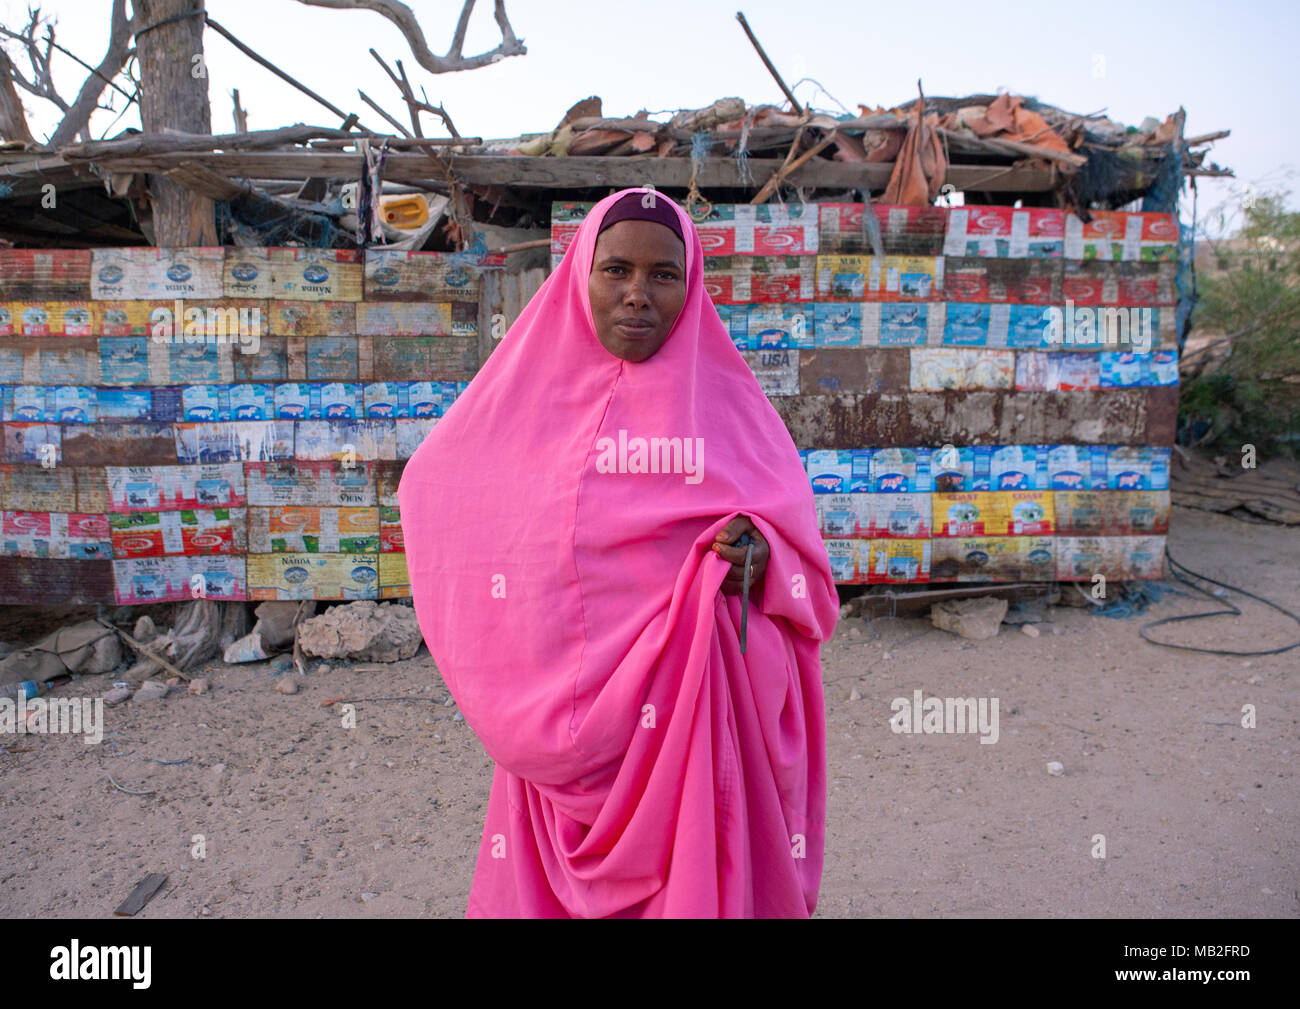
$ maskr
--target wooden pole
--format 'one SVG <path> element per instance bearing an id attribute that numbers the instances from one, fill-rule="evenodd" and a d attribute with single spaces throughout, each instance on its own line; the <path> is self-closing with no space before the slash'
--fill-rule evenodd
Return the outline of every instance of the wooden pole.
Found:
<path id="1" fill-rule="evenodd" d="M 136 41 L 141 67 L 141 114 L 144 133 L 165 133 L 169 128 L 197 134 L 211 134 L 207 71 L 202 59 L 203 0 L 136 0 L 135 9 L 142 25 Z M 216 245 L 215 206 L 213 201 L 160 174 L 149 176 L 154 244 L 159 247 Z"/>
<path id="2" fill-rule="evenodd" d="M 127 644 L 149 660 L 153 661 L 174 675 L 189 683 L 190 677 L 168 661 L 155 653 L 118 627 L 101 619 L 96 622 L 118 634 Z"/>
<path id="3" fill-rule="evenodd" d="M 749 26 L 742 11 L 737 12 L 736 16 L 746 34 L 758 53 L 762 61 L 774 78 L 791 105 L 793 112 L 797 115 L 803 115 L 803 109 L 787 86 L 779 73 L 771 62 Z"/>
<path id="4" fill-rule="evenodd" d="M 356 114 L 347 114 L 324 98 L 310 89 L 268 60 L 251 49 L 218 23 L 208 18 L 206 24 L 225 38 L 241 52 L 282 79 L 313 99 L 339 117 L 345 124 L 343 128 L 348 129 L 357 122 Z"/>

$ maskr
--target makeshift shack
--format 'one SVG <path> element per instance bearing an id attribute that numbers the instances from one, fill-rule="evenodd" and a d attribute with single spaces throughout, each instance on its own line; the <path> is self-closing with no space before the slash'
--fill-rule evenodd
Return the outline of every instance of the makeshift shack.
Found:
<path id="1" fill-rule="evenodd" d="M 587 207 L 614 188 L 650 185 L 684 204 L 698 223 L 713 303 L 804 455 L 828 552 L 839 582 L 931 583 L 1155 578 L 1162 572 L 1178 389 L 1178 354 L 1190 306 L 1190 230 L 1178 223 L 1178 194 L 1186 175 L 1219 174 L 1182 134 L 1183 113 L 1134 129 L 1009 95 L 926 100 L 841 118 L 726 100 L 661 121 L 602 118 L 597 98 L 578 103 L 551 132 L 503 140 L 377 137 L 307 126 L 222 136 L 134 135 L 47 151 L 0 151 L 0 314 L 0 603 L 392 598 L 409 594 L 395 491 L 404 461 L 469 382 L 565 248 Z M 153 248 L 135 212 L 146 176 L 164 175 L 216 201 L 219 232 L 204 247 Z"/>

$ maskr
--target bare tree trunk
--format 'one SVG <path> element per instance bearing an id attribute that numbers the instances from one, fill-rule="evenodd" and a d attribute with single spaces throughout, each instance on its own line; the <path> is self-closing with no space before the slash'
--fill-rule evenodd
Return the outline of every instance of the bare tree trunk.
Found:
<path id="1" fill-rule="evenodd" d="M 34 143 L 34 139 L 30 132 L 21 101 L 13 82 L 9 58 L 4 51 L 0 49 L 0 140 Z"/>
<path id="2" fill-rule="evenodd" d="M 141 69 L 141 107 L 143 131 L 147 133 L 160 133 L 170 129 L 199 134 L 211 134 L 207 72 L 203 60 L 202 34 L 205 21 L 201 15 L 178 17 L 204 8 L 204 0 L 135 0 L 137 30 L 177 17 L 136 37 Z M 167 247 L 217 244 L 214 202 L 161 175 L 149 176 L 156 246 Z"/>

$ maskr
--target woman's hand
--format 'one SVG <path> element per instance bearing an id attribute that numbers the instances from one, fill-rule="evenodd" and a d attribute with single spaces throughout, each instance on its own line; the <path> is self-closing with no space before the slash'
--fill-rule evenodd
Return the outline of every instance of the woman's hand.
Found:
<path id="1" fill-rule="evenodd" d="M 740 594 L 743 588 L 744 568 L 747 547 L 729 546 L 747 532 L 754 541 L 750 587 L 751 594 L 761 585 L 770 553 L 769 545 L 748 517 L 742 514 L 729 521 L 716 537 L 711 549 L 733 564 L 722 585 L 723 594 Z"/>

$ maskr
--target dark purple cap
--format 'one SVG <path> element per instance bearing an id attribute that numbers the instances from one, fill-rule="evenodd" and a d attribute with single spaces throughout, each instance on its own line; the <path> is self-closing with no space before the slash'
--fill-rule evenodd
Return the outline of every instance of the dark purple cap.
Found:
<path id="1" fill-rule="evenodd" d="M 598 234 L 619 221 L 631 219 L 652 221 L 668 226 L 685 245 L 685 241 L 678 216 L 670 206 L 668 197 L 655 192 L 644 193 L 632 192 L 619 199 L 606 213 L 600 228 Z"/>

